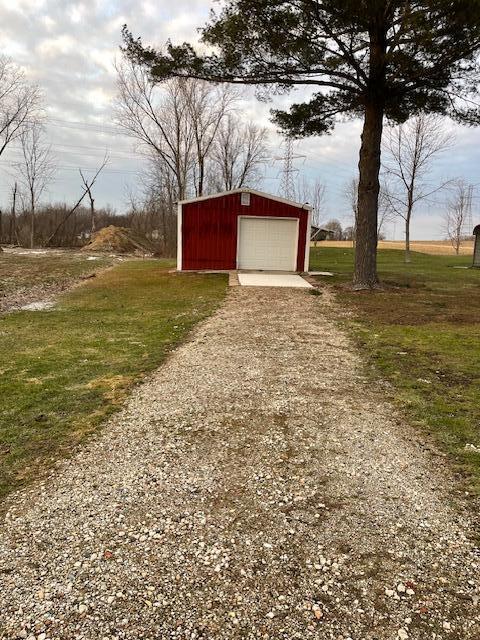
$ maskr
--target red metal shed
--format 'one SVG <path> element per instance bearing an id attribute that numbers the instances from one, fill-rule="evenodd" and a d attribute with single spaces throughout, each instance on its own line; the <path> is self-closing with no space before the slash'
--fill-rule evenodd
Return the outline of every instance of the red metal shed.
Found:
<path id="1" fill-rule="evenodd" d="M 307 271 L 309 258 L 311 214 L 311 207 L 268 194 L 249 189 L 238 189 L 178 202 L 178 235 L 177 270 L 233 270 L 238 269 L 276 271 Z"/>

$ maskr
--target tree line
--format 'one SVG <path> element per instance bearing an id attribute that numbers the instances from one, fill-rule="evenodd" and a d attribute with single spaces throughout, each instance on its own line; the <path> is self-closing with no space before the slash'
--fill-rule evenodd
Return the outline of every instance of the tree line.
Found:
<path id="1" fill-rule="evenodd" d="M 128 225 L 148 237 L 161 255 L 173 255 L 176 247 L 176 202 L 180 199 L 244 187 L 260 187 L 269 155 L 267 130 L 242 116 L 242 94 L 238 89 L 223 85 L 217 86 L 201 80 L 175 78 L 161 86 L 154 82 L 142 66 L 127 60 L 116 65 L 117 79 L 117 95 L 113 106 L 115 123 L 133 141 L 135 150 L 146 159 L 135 190 L 126 195 L 126 214 L 119 216 L 110 207 L 98 209 L 95 203 L 96 183 L 110 160 L 107 153 L 93 176 L 86 176 L 82 168 L 78 169 L 78 198 L 74 204 L 43 204 L 42 199 L 49 182 L 55 177 L 55 160 L 46 136 L 43 97 L 37 88 L 32 88 L 35 98 L 24 120 L 22 130 L 16 138 L 20 145 L 22 159 L 11 166 L 10 206 L 0 213 L 0 242 L 28 246 L 83 246 L 97 230 L 108 224 Z M 311 182 L 303 178 L 297 186 L 297 197 L 312 204 L 314 208 L 313 222 L 318 224 L 324 212 L 325 186 L 318 179 Z M 10 60 L 3 59 L 5 69 L 17 69 Z M 7 110 L 7 106 L 0 97 L 0 110 Z"/>
<path id="2" fill-rule="evenodd" d="M 160 254 L 173 255 L 176 242 L 176 201 L 189 197 L 238 188 L 259 186 L 262 176 L 262 169 L 267 157 L 267 130 L 240 116 L 241 93 L 228 87 L 215 87 L 201 80 L 174 80 L 161 87 L 154 85 L 140 66 L 127 63 L 117 64 L 117 95 L 114 107 L 114 121 L 135 143 L 136 150 L 145 156 L 146 164 L 135 192 L 127 194 L 127 212 L 121 217 L 108 208 L 98 209 L 95 204 L 95 184 L 110 161 L 107 154 L 93 177 L 88 177 L 79 166 L 79 196 L 75 204 L 42 204 L 42 197 L 56 170 L 54 157 L 46 136 L 43 98 L 39 88 L 29 85 L 24 75 L 10 59 L 0 57 L 0 115 L 4 121 L 0 134 L 0 153 L 16 140 L 20 147 L 22 160 L 13 163 L 9 171 L 11 178 L 9 206 L 0 213 L 0 242 L 20 244 L 24 246 L 79 246 L 87 242 L 93 233 L 106 224 L 125 224 L 138 230 L 154 241 Z M 17 110 L 12 114 L 12 103 Z"/>

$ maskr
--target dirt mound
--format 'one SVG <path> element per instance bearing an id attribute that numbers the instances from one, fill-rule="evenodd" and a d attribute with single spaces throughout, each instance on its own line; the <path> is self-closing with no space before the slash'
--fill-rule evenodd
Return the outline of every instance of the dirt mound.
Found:
<path id="1" fill-rule="evenodd" d="M 153 253 L 153 248 L 148 240 L 144 237 L 127 228 L 110 225 L 96 232 L 90 242 L 82 248 L 82 251 L 89 252 L 104 252 L 120 254 L 139 254 L 143 255 Z"/>

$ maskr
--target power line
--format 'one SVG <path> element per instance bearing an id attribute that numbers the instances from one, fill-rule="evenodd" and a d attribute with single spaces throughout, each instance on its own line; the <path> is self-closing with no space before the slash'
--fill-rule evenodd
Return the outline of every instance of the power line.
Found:
<path id="1" fill-rule="evenodd" d="M 116 136 L 120 135 L 131 140 L 133 136 L 120 127 L 116 127 L 94 123 L 63 119 L 47 116 L 47 122 L 52 123 L 58 126 L 76 129 L 83 131 L 112 134 Z M 349 172 L 354 170 L 354 167 L 350 168 L 349 164 L 327 158 L 317 160 L 318 164 L 328 165 L 336 168 L 341 171 Z M 53 146 L 59 146 L 79 148 L 90 148 L 94 149 L 98 148 L 90 145 L 70 145 L 58 143 L 52 143 Z M 133 152 L 116 152 L 126 154 L 131 153 L 132 157 L 145 157 L 145 154 L 137 154 Z M 303 154 L 293 155 L 292 159 L 301 158 L 305 159 L 307 157 Z M 285 156 L 271 158 L 271 160 L 276 161 L 285 159 Z M 307 163 L 306 167 L 315 170 L 318 168 Z M 293 168 L 294 173 L 299 170 Z M 293 141 L 290 140 L 290 144 L 293 146 Z"/>
<path id="2" fill-rule="evenodd" d="M 43 121 L 46 124 L 52 124 L 56 127 L 60 127 L 70 129 L 78 129 L 87 132 L 93 132 L 117 136 L 122 135 L 126 137 L 133 137 L 120 127 L 115 127 L 101 124 L 69 120 L 65 120 L 57 118 L 53 118 L 50 116 L 46 116 Z M 35 124 L 35 121 L 31 120 L 25 120 L 25 124 Z"/>
<path id="3" fill-rule="evenodd" d="M 78 152 L 58 149 L 60 150 L 55 150 L 54 156 L 58 156 L 60 159 L 64 158 L 70 161 L 75 161 L 75 157 L 83 158 L 85 157 L 96 158 L 100 160 L 104 157 L 105 151 L 101 149 L 97 151 L 101 151 L 101 155 L 91 152 Z M 142 159 L 145 160 L 147 156 L 138 156 L 120 155 L 116 152 L 111 153 L 107 148 L 107 154 L 110 159 L 125 161 L 133 160 L 138 161 Z M 23 158 L 19 149 L 11 149 L 7 154 L 15 161 L 22 162 Z M 57 145 L 49 145 L 53 147 Z"/>
<path id="4" fill-rule="evenodd" d="M 84 171 L 96 171 L 99 167 L 84 167 L 72 165 L 57 165 L 54 169 L 61 171 L 68 171 L 68 170 L 77 172 L 80 168 Z M 139 171 L 135 170 L 121 169 L 110 168 L 112 169 L 105 168 L 102 173 L 109 172 L 107 173 L 129 174 L 138 175 Z M 0 164 L 5 165 L 11 167 L 13 163 L 6 161 L 0 161 Z"/>
<path id="5" fill-rule="evenodd" d="M 89 145 L 77 145 L 58 143 L 50 143 L 50 146 L 56 147 L 60 147 L 82 149 L 90 149 L 99 151 L 103 151 L 97 146 Z M 136 153 L 135 152 L 118 150 L 113 153 L 124 155 L 133 158 L 147 158 L 146 154 Z"/>
<path id="6" fill-rule="evenodd" d="M 105 125 L 101 124 L 54 118 L 47 116 L 46 121 L 54 124 L 57 126 L 69 128 L 76 128 L 87 131 L 90 130 L 97 130 L 101 133 L 110 133 L 114 135 L 122 135 L 129 136 L 122 128 Z"/>

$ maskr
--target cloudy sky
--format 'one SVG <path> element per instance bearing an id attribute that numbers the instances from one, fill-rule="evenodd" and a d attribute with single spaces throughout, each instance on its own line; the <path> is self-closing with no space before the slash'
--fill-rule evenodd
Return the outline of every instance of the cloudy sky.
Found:
<path id="1" fill-rule="evenodd" d="M 119 211 L 125 210 L 129 193 L 136 191 L 143 161 L 131 140 L 114 126 L 111 105 L 115 94 L 114 60 L 119 57 L 120 31 L 125 22 L 135 35 L 141 35 L 147 44 L 163 44 L 168 37 L 174 41 L 197 38 L 196 28 L 207 20 L 213 0 L 150 0 L 89 0 L 83 3 L 60 0 L 0 0 L 0 51 L 14 59 L 44 91 L 47 108 L 47 130 L 57 168 L 54 181 L 50 184 L 45 199 L 53 201 L 71 201 L 77 198 L 80 190 L 78 169 L 95 170 L 108 150 L 111 160 L 96 189 L 96 201 L 99 206 L 109 204 Z M 296 153 L 303 156 L 295 161 L 299 174 L 309 180 L 319 177 L 327 188 L 326 218 L 339 218 L 343 224 L 349 224 L 348 207 L 344 195 L 345 184 L 355 175 L 361 126 L 358 121 L 340 125 L 332 136 L 303 140 L 297 144 Z M 480 183 L 480 129 L 455 128 L 456 146 L 435 164 L 432 182 L 460 175 L 473 184 Z M 270 156 L 281 156 L 280 139 L 268 121 L 270 107 L 287 104 L 294 96 L 274 100 L 273 104 L 265 105 L 246 93 L 243 110 L 248 118 L 270 127 Z M 424 239 L 442 237 L 441 202 L 430 202 L 417 212 L 413 227 L 413 238 Z M 0 203 L 7 204 L 12 165 L 18 157 L 18 149 L 12 148 L 0 158 Z M 280 163 L 271 161 L 265 170 L 264 190 L 278 193 Z M 388 237 L 403 238 L 401 224 L 388 227 Z M 479 221 L 478 201 L 476 197 L 473 216 Z"/>

